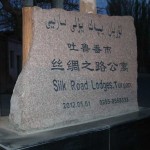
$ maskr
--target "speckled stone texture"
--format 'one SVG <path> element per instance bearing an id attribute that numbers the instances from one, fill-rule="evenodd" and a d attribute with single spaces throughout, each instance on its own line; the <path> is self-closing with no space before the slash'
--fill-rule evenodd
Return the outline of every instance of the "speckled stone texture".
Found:
<path id="1" fill-rule="evenodd" d="M 33 39 L 32 44 L 27 62 L 20 75 L 15 86 L 11 100 L 11 108 L 9 117 L 11 122 L 18 130 L 27 131 L 43 129 L 49 128 L 50 129 L 79 124 L 105 118 L 124 114 L 136 111 L 138 111 L 137 96 L 137 51 L 135 30 L 132 17 L 106 16 L 87 14 L 83 14 L 76 12 L 69 12 L 59 9 L 45 10 L 35 7 L 33 10 Z"/>

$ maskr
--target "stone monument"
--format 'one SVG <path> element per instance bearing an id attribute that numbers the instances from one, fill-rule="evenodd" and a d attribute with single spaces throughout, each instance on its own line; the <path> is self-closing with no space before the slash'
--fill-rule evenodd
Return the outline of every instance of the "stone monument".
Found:
<path id="1" fill-rule="evenodd" d="M 59 9 L 45 10 L 35 7 L 33 9 L 33 35 L 31 47 L 29 54 L 28 59 L 19 76 L 13 92 L 11 100 L 10 121 L 18 130 L 25 131 L 29 131 L 49 128 L 51 129 L 74 125 L 84 123 L 109 117 L 116 116 L 138 111 L 137 96 L 137 51 L 135 30 L 132 17 L 106 16 L 90 14 L 85 14 L 77 12 L 69 12 Z"/>

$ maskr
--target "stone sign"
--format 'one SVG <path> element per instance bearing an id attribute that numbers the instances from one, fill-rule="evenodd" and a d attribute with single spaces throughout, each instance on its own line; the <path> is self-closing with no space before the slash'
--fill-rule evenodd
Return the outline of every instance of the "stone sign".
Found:
<path id="1" fill-rule="evenodd" d="M 22 71 L 15 86 L 11 101 L 10 121 L 14 124 L 17 129 L 28 131 L 33 130 L 49 128 L 56 128 L 78 124 L 124 114 L 136 111 L 138 111 L 137 96 L 137 52 L 135 30 L 132 17 L 106 16 L 88 14 L 84 14 L 77 12 L 69 12 L 59 9 L 45 10 L 35 7 L 33 10 L 33 39 L 27 62 Z"/>

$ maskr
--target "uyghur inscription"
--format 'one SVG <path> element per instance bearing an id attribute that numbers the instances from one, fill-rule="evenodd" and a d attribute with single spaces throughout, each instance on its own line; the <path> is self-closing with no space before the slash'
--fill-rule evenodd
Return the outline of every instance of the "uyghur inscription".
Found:
<path id="1" fill-rule="evenodd" d="M 48 10 L 44 10 L 37 8 L 33 8 L 33 39 L 29 57 L 27 62 L 17 81 L 11 101 L 10 121 L 18 128 L 26 131 L 47 128 L 55 128 L 78 124 L 113 116 L 124 114 L 138 110 L 137 97 L 137 85 L 136 81 L 137 75 L 137 61 L 135 29 L 133 23 L 133 19 L 130 17 L 113 17 L 88 14 L 83 14 L 76 12 L 68 12 L 58 9 Z"/>
<path id="2" fill-rule="evenodd" d="M 61 20 L 61 16 L 59 13 L 59 15 L 54 17 L 52 20 L 46 21 L 46 27 L 47 29 L 51 29 L 58 30 L 68 26 L 71 28 L 69 28 L 71 32 L 76 32 L 82 34 L 84 34 L 85 30 L 85 28 L 84 30 L 85 26 L 84 23 L 81 18 L 77 17 L 75 17 L 74 22 L 74 24 L 71 24 L 66 21 L 66 18 L 65 20 Z M 87 26 L 89 31 L 92 32 L 96 32 L 98 36 L 102 35 L 104 36 L 108 36 L 114 38 L 121 38 L 122 34 L 122 25 L 115 25 L 112 23 L 109 24 L 108 28 L 104 27 L 104 25 L 97 25 L 93 20 L 89 20 L 88 22 L 88 26 Z"/>

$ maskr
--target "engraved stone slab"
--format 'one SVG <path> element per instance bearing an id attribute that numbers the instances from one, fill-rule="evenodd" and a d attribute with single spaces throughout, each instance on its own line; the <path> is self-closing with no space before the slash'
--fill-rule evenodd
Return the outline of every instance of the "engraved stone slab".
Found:
<path id="1" fill-rule="evenodd" d="M 56 128 L 78 124 L 113 116 L 120 115 L 136 111 L 138 110 L 137 97 L 137 52 L 135 30 L 132 17 L 113 17 L 89 14 L 83 14 L 76 12 L 69 12 L 59 9 L 45 10 L 35 7 L 33 10 L 33 39 L 31 48 L 27 62 L 22 71 L 15 86 L 11 101 L 10 121 L 15 125 L 17 129 L 28 131 L 33 130 L 49 128 Z"/>

